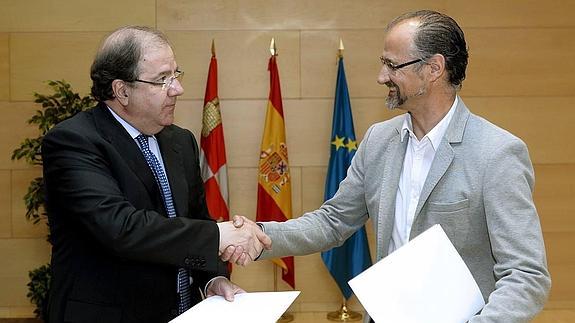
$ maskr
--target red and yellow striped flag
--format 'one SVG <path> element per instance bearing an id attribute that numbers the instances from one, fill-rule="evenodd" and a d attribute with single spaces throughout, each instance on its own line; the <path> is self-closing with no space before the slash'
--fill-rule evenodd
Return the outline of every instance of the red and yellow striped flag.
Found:
<path id="1" fill-rule="evenodd" d="M 270 73 L 270 89 L 264 131 L 262 139 L 259 163 L 258 190 L 257 212 L 256 221 L 285 221 L 292 217 L 291 198 L 291 181 L 289 173 L 288 157 L 285 133 L 285 128 L 281 94 L 279 76 L 276 61 L 276 56 L 272 55 L 269 60 L 268 69 Z M 295 289 L 294 266 L 294 260 L 292 256 L 272 260 L 282 268 L 282 279 Z"/>
<path id="2" fill-rule="evenodd" d="M 228 198 L 228 184 L 225 147 L 223 128 L 218 96 L 217 79 L 217 61 L 215 55 L 214 45 L 212 42 L 212 57 L 210 62 L 204 102 L 201 137 L 200 166 L 205 190 L 207 207 L 212 218 L 218 221 L 225 221 L 229 220 Z"/>

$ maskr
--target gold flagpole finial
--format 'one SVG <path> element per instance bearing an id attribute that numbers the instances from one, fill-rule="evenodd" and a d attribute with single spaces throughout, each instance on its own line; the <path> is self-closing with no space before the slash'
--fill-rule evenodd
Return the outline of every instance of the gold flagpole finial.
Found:
<path id="1" fill-rule="evenodd" d="M 216 53 L 215 55 L 215 41 L 216 40 L 212 39 L 211 50 L 212 57 L 215 57 Z"/>
<path id="2" fill-rule="evenodd" d="M 342 39 L 340 37 L 338 52 L 338 57 L 343 57 L 344 46 L 343 43 Z"/>
<path id="3" fill-rule="evenodd" d="M 270 45 L 270 52 L 272 56 L 277 56 L 278 51 L 277 50 L 275 43 L 275 39 L 272 37 Z"/>

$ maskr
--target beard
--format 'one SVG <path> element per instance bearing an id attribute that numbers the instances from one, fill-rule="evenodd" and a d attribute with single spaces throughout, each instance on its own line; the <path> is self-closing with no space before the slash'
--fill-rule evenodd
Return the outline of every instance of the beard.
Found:
<path id="1" fill-rule="evenodd" d="M 407 99 L 407 97 L 406 96 L 402 96 L 401 92 L 399 88 L 396 84 L 392 82 L 387 82 L 389 83 L 386 83 L 390 91 L 386 99 L 385 103 L 389 110 L 393 110 L 399 107 L 404 104 Z"/>
<path id="2" fill-rule="evenodd" d="M 398 86 L 394 83 L 390 81 L 385 84 L 389 89 L 390 91 L 386 99 L 386 105 L 390 111 L 400 107 L 407 102 L 409 98 L 414 97 L 420 96 L 428 92 L 425 86 L 420 87 L 416 93 L 410 96 L 406 95 L 402 95 L 402 94 Z"/>

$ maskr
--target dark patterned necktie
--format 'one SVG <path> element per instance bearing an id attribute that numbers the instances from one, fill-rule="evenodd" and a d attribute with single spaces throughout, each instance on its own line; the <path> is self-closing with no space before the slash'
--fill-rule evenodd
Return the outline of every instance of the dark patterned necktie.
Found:
<path id="1" fill-rule="evenodd" d="M 171 192 L 166 175 L 157 158 L 149 149 L 148 136 L 141 134 L 136 137 L 136 138 L 147 163 L 152 171 L 159 186 L 166 211 L 169 217 L 175 217 L 176 215 Z M 179 296 L 179 307 L 178 309 L 180 314 L 184 312 L 191 307 L 190 286 L 190 280 L 189 276 L 184 268 L 179 268 L 178 272 L 177 283 L 178 283 L 177 288 Z"/>

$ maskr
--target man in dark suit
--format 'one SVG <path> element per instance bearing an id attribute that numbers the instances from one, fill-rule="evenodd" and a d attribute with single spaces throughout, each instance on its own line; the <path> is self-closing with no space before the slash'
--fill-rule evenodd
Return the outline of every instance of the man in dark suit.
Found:
<path id="1" fill-rule="evenodd" d="M 199 168 L 197 143 L 192 133 L 173 124 L 176 100 L 184 91 L 178 79 L 183 73 L 178 69 L 171 46 L 163 34 L 145 27 L 125 27 L 114 32 L 106 39 L 98 52 L 91 68 L 92 94 L 100 103 L 92 109 L 79 114 L 57 125 L 45 136 L 42 147 L 47 207 L 53 248 L 52 271 L 48 310 L 48 322 L 166 322 L 199 301 L 202 289 L 208 296 L 218 294 L 232 301 L 234 294 L 243 290 L 229 281 L 226 266 L 217 256 L 228 246 L 236 249 L 235 262 L 250 261 L 272 242 L 255 225 L 236 228 L 230 223 L 216 223 L 210 219 L 204 198 L 204 192 Z"/>

